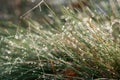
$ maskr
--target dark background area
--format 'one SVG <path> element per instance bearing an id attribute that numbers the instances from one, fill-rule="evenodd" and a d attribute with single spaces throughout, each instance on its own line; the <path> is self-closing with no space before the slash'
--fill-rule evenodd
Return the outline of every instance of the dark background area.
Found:
<path id="1" fill-rule="evenodd" d="M 3 20 L 7 21 L 5 20 L 9 21 L 18 22 L 20 20 L 20 16 L 21 16 L 26 12 L 32 8 L 40 2 L 42 0 L 0 0 L 0 20 L 4 21 Z M 38 7 L 24 17 L 30 17 L 28 18 L 32 17 L 34 19 L 40 19 L 40 18 L 44 16 L 42 15 L 47 15 L 45 14 L 49 11 L 45 9 L 47 9 L 45 5 L 44 6 L 44 2 L 41 6 L 42 10 L 41 13 L 39 8 L 40 7 Z M 63 0 L 59 0 L 56 2 L 53 2 L 56 0 L 44 0 L 46 1 L 48 5 L 58 5 L 59 3 L 58 2 L 61 1 L 65 1 Z M 59 7 L 54 7 L 57 8 Z M 59 11 L 58 8 L 57 10 Z M 69 1 L 71 0 L 67 0 Z M 67 2 L 66 0 L 65 2 Z"/>

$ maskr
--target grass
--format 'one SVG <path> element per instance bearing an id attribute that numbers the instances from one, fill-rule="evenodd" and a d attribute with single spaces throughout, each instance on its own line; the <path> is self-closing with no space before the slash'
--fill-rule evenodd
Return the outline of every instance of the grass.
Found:
<path id="1" fill-rule="evenodd" d="M 1 30 L 0 33 L 0 65 L 0 79 L 3 80 L 69 80 L 73 79 L 78 80 L 92 80 L 98 78 L 119 79 L 120 77 L 120 68 L 119 70 L 120 64 L 120 37 L 119 39 L 120 32 L 119 34 L 120 29 L 119 27 L 120 23 L 118 11 L 118 5 L 112 4 L 112 2 L 109 2 L 113 5 L 108 4 L 111 6 L 110 10 L 107 11 L 108 8 L 104 8 L 103 10 L 106 10 L 105 14 L 107 14 L 108 15 L 103 15 L 98 12 L 94 12 L 94 8 L 96 11 L 96 6 L 89 8 L 88 7 L 82 12 L 75 12 L 75 11 L 68 8 L 62 8 L 63 13 L 61 17 L 58 17 L 51 13 L 53 16 L 52 18 L 48 18 L 44 20 L 45 24 L 43 25 L 42 25 L 35 21 L 31 19 L 25 19 L 24 22 L 27 25 L 24 27 L 16 25 L 15 25 L 11 22 L 1 22 L 0 25 Z M 51 21 L 53 22 L 48 22 Z"/>

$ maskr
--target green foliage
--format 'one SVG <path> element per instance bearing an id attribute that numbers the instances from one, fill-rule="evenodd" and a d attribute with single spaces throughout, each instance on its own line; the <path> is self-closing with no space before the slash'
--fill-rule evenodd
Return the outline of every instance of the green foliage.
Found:
<path id="1" fill-rule="evenodd" d="M 76 80 L 84 79 L 103 78 L 112 78 L 119 79 L 120 77 L 120 46 L 119 29 L 115 27 L 119 27 L 120 21 L 118 17 L 115 16 L 119 14 L 105 15 L 100 15 L 99 13 L 91 12 L 93 11 L 87 8 L 82 12 L 76 12 L 73 10 L 66 8 L 62 8 L 63 13 L 61 18 L 65 20 L 64 22 L 56 16 L 53 13 L 53 19 L 49 18 L 49 21 L 53 20 L 52 24 L 51 22 L 46 21 L 45 25 L 42 25 L 35 21 L 31 19 L 26 19 L 25 22 L 28 27 L 23 27 L 15 25 L 10 22 L 0 22 L 0 73 L 0 79 L 3 80 L 49 80 L 53 79 L 62 80 L 70 79 L 70 77 L 71 77 Z M 69 73 L 65 73 L 69 68 L 72 73 L 76 73 L 76 75 L 74 75 L 70 76 Z M 113 32 L 117 32 L 117 34 L 115 33 Z"/>

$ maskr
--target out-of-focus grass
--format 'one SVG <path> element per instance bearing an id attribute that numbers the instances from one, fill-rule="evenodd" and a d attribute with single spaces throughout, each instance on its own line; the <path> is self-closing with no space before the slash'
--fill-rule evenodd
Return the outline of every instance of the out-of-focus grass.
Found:
<path id="1" fill-rule="evenodd" d="M 111 12 L 102 12 L 106 14 L 107 15 L 103 15 L 98 12 L 94 11 L 96 7 L 95 5 L 93 10 L 93 6 L 91 10 L 90 8 L 86 7 L 85 11 L 83 12 L 75 12 L 72 10 L 68 8 L 62 8 L 63 14 L 61 17 L 63 19 L 58 19 L 58 17 L 53 14 L 50 14 L 54 16 L 45 20 L 45 24 L 44 26 L 31 19 L 26 19 L 25 22 L 28 27 L 23 27 L 15 25 L 9 22 L 1 22 L 0 25 L 1 30 L 0 31 L 0 79 L 3 80 L 42 80 L 40 79 L 47 80 L 55 79 L 60 80 L 72 79 L 78 80 L 83 79 L 108 78 L 112 78 L 119 79 L 120 77 L 120 68 L 119 70 L 120 64 L 120 37 L 119 39 L 120 31 L 120 27 L 119 29 L 120 21 L 118 16 L 117 18 L 118 13 L 113 14 L 115 13 L 107 14 Z M 110 10 L 111 9 L 113 13 L 118 7 L 113 9 L 114 4 L 110 3 L 112 4 Z"/>

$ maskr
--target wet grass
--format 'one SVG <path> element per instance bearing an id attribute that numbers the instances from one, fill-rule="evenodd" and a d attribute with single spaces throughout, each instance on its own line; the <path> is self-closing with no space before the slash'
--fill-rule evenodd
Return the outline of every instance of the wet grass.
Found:
<path id="1" fill-rule="evenodd" d="M 44 20 L 45 24 L 43 25 L 39 24 L 38 22 L 31 19 L 26 19 L 25 18 L 24 23 L 26 23 L 25 27 L 23 26 L 19 26 L 15 25 L 11 22 L 1 22 L 0 25 L 1 30 L 0 31 L 0 65 L 0 79 L 3 80 L 42 80 L 40 79 L 47 80 L 82 80 L 86 80 L 100 78 L 106 78 L 119 79 L 120 77 L 120 68 L 119 70 L 120 64 L 120 36 L 119 38 L 120 32 L 120 27 L 119 29 L 120 22 L 118 14 L 115 10 L 120 7 L 115 8 L 113 9 L 114 4 L 112 4 L 110 9 L 112 10 L 111 15 L 106 12 L 103 12 L 108 15 L 106 15 L 94 12 L 95 7 L 91 9 L 87 7 L 85 9 L 82 13 L 81 11 L 75 12 L 75 11 L 68 8 L 62 8 L 63 13 L 61 17 L 58 17 L 54 14 L 48 14 L 52 16 L 53 17 L 48 17 Z M 8 27 L 3 27 L 6 26 Z"/>

